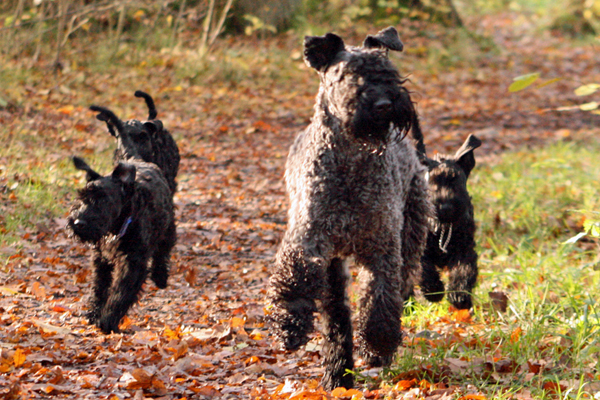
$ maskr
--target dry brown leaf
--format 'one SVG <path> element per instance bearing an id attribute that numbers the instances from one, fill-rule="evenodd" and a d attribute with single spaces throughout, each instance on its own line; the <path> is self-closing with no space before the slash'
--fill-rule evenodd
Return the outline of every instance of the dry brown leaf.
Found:
<path id="1" fill-rule="evenodd" d="M 492 307 L 496 310 L 502 312 L 506 312 L 508 307 L 508 296 L 506 293 L 502 292 L 489 292 L 488 294 L 491 300 Z"/>
<path id="2" fill-rule="evenodd" d="M 35 296 L 37 299 L 41 300 L 45 299 L 46 295 L 46 291 L 43 285 L 41 285 L 38 281 L 34 281 L 31 288 L 31 294 Z"/>

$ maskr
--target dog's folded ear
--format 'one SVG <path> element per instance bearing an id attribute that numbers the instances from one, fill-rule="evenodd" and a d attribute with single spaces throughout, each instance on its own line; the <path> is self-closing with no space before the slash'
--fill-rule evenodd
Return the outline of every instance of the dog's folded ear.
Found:
<path id="1" fill-rule="evenodd" d="M 76 169 L 86 171 L 86 178 L 88 182 L 96 180 L 101 178 L 102 176 L 98 173 L 93 170 L 82 158 L 73 155 L 72 160 L 74 165 Z"/>
<path id="2" fill-rule="evenodd" d="M 338 36 L 332 33 L 328 33 L 324 36 L 306 36 L 304 42 L 304 57 L 306 64 L 318 71 L 324 71 L 335 59 L 339 53 L 345 50 L 345 46 L 343 40 Z"/>
<path id="3" fill-rule="evenodd" d="M 477 148 L 481 146 L 482 142 L 475 136 L 471 134 L 457 151 L 454 157 L 457 163 L 463 170 L 467 178 L 474 167 L 476 163 L 473 151 Z"/>
<path id="4" fill-rule="evenodd" d="M 135 165 L 121 162 L 115 168 L 112 174 L 112 179 L 119 182 L 123 183 L 125 185 L 132 185 L 135 181 L 136 173 L 136 169 Z"/>
<path id="5" fill-rule="evenodd" d="M 397 51 L 403 51 L 403 44 L 399 38 L 397 30 L 391 26 L 383 30 L 382 30 L 375 35 L 368 35 L 363 43 L 363 48 L 379 48 L 392 50 Z"/>
<path id="6" fill-rule="evenodd" d="M 151 120 L 153 121 L 148 121 L 143 123 L 144 127 L 152 134 L 153 134 L 162 130 L 163 129 L 163 125 L 161 121 L 159 120 Z"/>

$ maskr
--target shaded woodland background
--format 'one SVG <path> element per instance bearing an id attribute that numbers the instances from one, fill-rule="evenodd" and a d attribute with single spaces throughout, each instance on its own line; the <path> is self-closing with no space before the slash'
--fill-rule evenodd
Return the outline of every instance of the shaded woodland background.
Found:
<path id="1" fill-rule="evenodd" d="M 464 27 L 460 9 L 467 13 L 484 9 L 519 8 L 518 3 L 505 0 L 488 1 L 432 0 L 329 0 L 325 1 L 305 0 L 270 0 L 258 2 L 247 0 L 175 0 L 153 1 L 128 0 L 124 1 L 58 0 L 5 0 L 0 7 L 4 20 L 2 25 L 3 55 L 7 57 L 29 54 L 34 62 L 38 60 L 43 44 L 53 39 L 55 43 L 55 65 L 60 64 L 62 50 L 71 37 L 76 37 L 81 35 L 103 33 L 118 43 L 124 33 L 143 26 L 148 30 L 164 30 L 163 44 L 174 46 L 183 44 L 182 31 L 190 29 L 202 29 L 201 51 L 207 51 L 215 42 L 217 36 L 222 32 L 254 34 L 280 34 L 290 29 L 303 28 L 311 24 L 321 24 L 341 27 L 360 20 L 381 24 L 396 24 L 404 18 L 432 22 L 453 27 Z M 570 0 L 553 4 L 555 10 L 550 27 L 574 36 L 593 35 L 599 28 L 600 7 L 596 0 Z"/>

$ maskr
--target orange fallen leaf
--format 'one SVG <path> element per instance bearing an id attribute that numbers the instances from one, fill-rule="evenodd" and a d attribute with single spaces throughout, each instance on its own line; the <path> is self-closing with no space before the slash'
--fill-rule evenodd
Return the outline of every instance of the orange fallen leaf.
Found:
<path id="1" fill-rule="evenodd" d="M 42 389 L 46 394 L 50 394 L 54 392 L 55 391 L 55 387 L 51 385 L 47 385 Z"/>
<path id="2" fill-rule="evenodd" d="M 396 383 L 396 384 L 393 389 L 393 390 L 398 391 L 405 391 L 416 386 L 418 380 L 414 379 L 410 379 L 412 380 L 402 380 Z"/>
<path id="3" fill-rule="evenodd" d="M 58 304 L 54 304 L 56 305 L 53 305 L 51 310 L 55 312 L 59 312 L 61 313 L 69 311 L 71 311 L 68 307 Z"/>
<path id="4" fill-rule="evenodd" d="M 511 334 L 511 342 L 514 343 L 518 342 L 521 336 L 522 330 L 520 327 L 516 327 Z"/>
<path id="5" fill-rule="evenodd" d="M 456 310 L 451 316 L 452 321 L 468 323 L 472 322 L 471 317 L 469 310 Z"/>
<path id="6" fill-rule="evenodd" d="M 165 327 L 165 329 L 163 333 L 164 336 L 170 339 L 179 339 L 179 334 L 175 331 L 169 328 L 170 327 Z"/>
<path id="7" fill-rule="evenodd" d="M 263 339 L 263 337 L 261 333 L 259 332 L 253 332 L 250 336 L 251 339 L 258 341 Z"/>
<path id="8" fill-rule="evenodd" d="M 74 106 L 72 105 L 66 105 L 68 106 L 64 106 L 57 109 L 58 112 L 66 115 L 70 115 L 74 110 Z"/>
<path id="9" fill-rule="evenodd" d="M 239 327 L 243 327 L 245 323 L 245 321 L 243 318 L 237 317 L 233 317 L 230 322 L 230 326 L 233 328 Z"/>
<path id="10" fill-rule="evenodd" d="M 334 389 L 331 393 L 332 396 L 337 397 L 350 398 L 354 396 L 362 396 L 362 392 L 358 390 L 354 389 L 346 389 L 342 387 L 339 387 Z M 318 392 L 314 395 L 321 396 L 322 394 Z M 322 397 L 318 397 L 319 399 Z"/>
<path id="11" fill-rule="evenodd" d="M 345 393 L 347 392 L 347 389 L 342 387 L 337 387 L 339 388 L 335 388 L 331 393 L 332 396 L 337 397 L 345 397 Z"/>
<path id="12" fill-rule="evenodd" d="M 122 330 L 124 330 L 128 328 L 132 325 L 133 321 L 129 318 L 130 317 L 124 316 L 119 325 L 119 329 Z"/>
<path id="13" fill-rule="evenodd" d="M 488 399 L 484 396 L 482 395 L 471 394 L 468 394 L 459 398 L 458 400 L 484 400 Z"/>
<path id="14" fill-rule="evenodd" d="M 24 364 L 26 360 L 26 356 L 22 349 L 18 348 L 17 348 L 13 356 L 13 363 L 15 367 L 19 367 L 23 365 Z"/>
<path id="15" fill-rule="evenodd" d="M 204 386 L 199 388 L 193 387 L 188 388 L 195 393 L 201 396 L 210 397 L 208 398 L 219 396 L 222 394 L 214 387 L 209 385 L 208 386 Z"/>
<path id="16" fill-rule="evenodd" d="M 32 285 L 31 289 L 31 293 L 38 299 L 41 300 L 45 298 L 46 296 L 45 288 L 37 281 L 35 281 Z"/>
<path id="17" fill-rule="evenodd" d="M 419 383 L 419 386 L 423 389 L 429 390 L 431 388 L 432 384 L 429 382 L 425 380 L 421 380 Z"/>
<path id="18" fill-rule="evenodd" d="M 245 360 L 245 362 L 247 365 L 256 363 L 260 361 L 259 357 L 255 356 L 251 356 Z"/>
<path id="19" fill-rule="evenodd" d="M 173 360 L 176 361 L 183 357 L 188 351 L 189 346 L 188 345 L 186 341 L 182 341 L 173 349 L 174 351 Z"/>

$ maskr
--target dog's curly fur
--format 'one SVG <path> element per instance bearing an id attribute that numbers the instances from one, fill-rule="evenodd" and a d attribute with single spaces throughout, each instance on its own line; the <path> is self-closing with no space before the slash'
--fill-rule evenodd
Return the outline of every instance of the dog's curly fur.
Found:
<path id="1" fill-rule="evenodd" d="M 313 328 L 314 311 L 321 311 L 323 322 L 325 376 L 322 382 L 325 388 L 353 387 L 353 376 L 345 372 L 354 367 L 351 315 L 346 292 L 348 277 L 342 261 L 351 255 L 362 269 L 360 276 L 362 285 L 357 324 L 357 337 L 361 354 L 370 365 L 389 365 L 402 339 L 400 322 L 404 300 L 411 289 L 410 281 L 418 274 L 427 231 L 427 221 L 432 215 L 424 179 L 424 167 L 419 163 L 413 144 L 404 138 L 416 117 L 414 106 L 397 70 L 388 58 L 388 50 L 403 50 L 396 29 L 390 27 L 373 36 L 368 36 L 361 47 L 346 46 L 340 37 L 331 33 L 318 37 L 305 37 L 305 62 L 318 71 L 321 81 L 311 124 L 297 136 L 290 150 L 286 166 L 285 179 L 290 202 L 288 226 L 276 257 L 275 269 L 270 281 L 269 293 L 273 331 L 287 349 L 294 350 L 306 343 Z"/>
<path id="2" fill-rule="evenodd" d="M 134 119 L 122 122 L 110 109 L 94 105 L 90 106 L 91 111 L 99 112 L 95 118 L 106 123 L 108 130 L 117 140 L 117 148 L 114 154 L 115 165 L 121 161 L 125 161 L 133 158 L 155 164 L 162 170 L 172 192 L 174 194 L 177 186 L 176 181 L 180 160 L 179 149 L 171 134 L 164 127 L 162 121 L 156 119 L 157 113 L 153 98 L 148 94 L 139 90 L 134 93 L 136 97 L 144 98 L 149 110 L 148 120 L 144 122 Z"/>
<path id="3" fill-rule="evenodd" d="M 86 171 L 88 181 L 85 187 L 79 190 L 78 197 L 70 212 L 68 219 L 68 229 L 81 241 L 93 245 L 93 263 L 95 276 L 91 304 L 88 314 L 89 322 L 97 325 L 104 333 L 117 332 L 120 320 L 137 300 L 148 273 L 148 263 L 152 259 L 151 278 L 159 288 L 165 288 L 167 284 L 171 251 L 176 241 L 176 230 L 171 192 L 161 170 L 156 165 L 133 159 L 117 165 L 110 176 L 102 176 L 93 170 L 80 158 L 74 156 L 73 160 L 77 169 Z"/>

